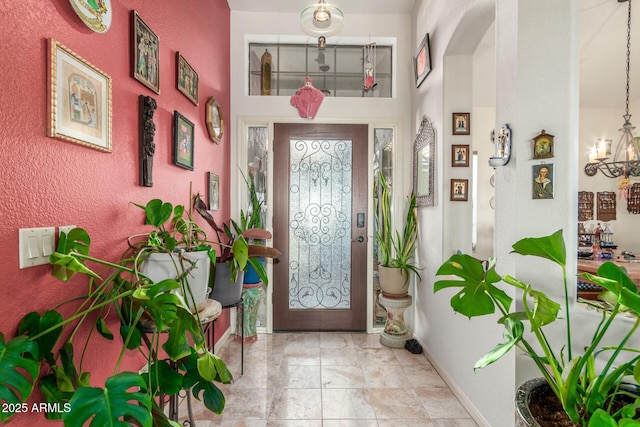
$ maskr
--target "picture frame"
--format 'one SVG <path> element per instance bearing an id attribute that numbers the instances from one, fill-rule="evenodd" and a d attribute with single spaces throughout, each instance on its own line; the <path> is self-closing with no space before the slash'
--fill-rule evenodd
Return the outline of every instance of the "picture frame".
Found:
<path id="1" fill-rule="evenodd" d="M 224 122 L 220 104 L 212 97 L 210 97 L 205 106 L 205 121 L 210 139 L 217 144 L 220 144 L 224 131 Z"/>
<path id="2" fill-rule="evenodd" d="M 470 113 L 457 113 L 453 112 L 452 115 L 452 135 L 470 135 Z"/>
<path id="3" fill-rule="evenodd" d="M 430 44 L 429 32 L 427 33 L 419 45 L 416 54 L 414 58 L 414 70 L 415 76 L 416 88 L 420 87 L 420 86 L 427 76 L 431 71 Z"/>
<path id="4" fill-rule="evenodd" d="M 543 129 L 540 134 L 536 136 L 533 140 L 533 159 L 539 159 L 550 158 L 554 157 L 554 135 L 547 134 L 545 130 Z"/>
<path id="5" fill-rule="evenodd" d="M 49 56 L 48 79 L 50 83 L 50 89 L 48 99 L 48 106 L 50 117 L 48 136 L 75 143 L 106 152 L 112 152 L 112 81 L 111 77 L 51 37 L 49 41 Z"/>
<path id="6" fill-rule="evenodd" d="M 173 164 L 189 170 L 194 170 L 194 124 L 189 120 L 177 111 L 174 111 L 173 142 Z"/>
<path id="7" fill-rule="evenodd" d="M 426 114 L 422 119 L 420 127 L 415 139 L 414 144 L 413 173 L 413 190 L 416 195 L 416 206 L 421 207 L 428 207 L 435 206 L 436 200 L 436 187 L 435 182 L 437 174 L 435 169 L 436 147 L 436 133 L 432 122 Z"/>
<path id="8" fill-rule="evenodd" d="M 219 210 L 219 175 L 212 172 L 208 172 L 208 194 L 209 210 Z"/>
<path id="9" fill-rule="evenodd" d="M 452 145 L 451 150 L 451 167 L 469 167 L 469 151 L 470 145 Z"/>
<path id="10" fill-rule="evenodd" d="M 450 201 L 468 201 L 468 179 L 451 179 L 450 188 Z"/>
<path id="11" fill-rule="evenodd" d="M 176 54 L 177 74 L 176 83 L 177 89 L 185 95 L 193 104 L 197 106 L 199 105 L 198 96 L 198 81 L 199 77 L 198 74 L 182 55 L 179 51 Z"/>
<path id="12" fill-rule="evenodd" d="M 131 75 L 132 77 L 157 94 L 160 94 L 160 67 L 159 38 L 142 19 L 135 10 L 131 10 Z"/>
<path id="13" fill-rule="evenodd" d="M 554 169 L 554 164 L 541 163 L 543 164 L 532 165 L 532 199 L 554 199 L 553 191 Z"/>

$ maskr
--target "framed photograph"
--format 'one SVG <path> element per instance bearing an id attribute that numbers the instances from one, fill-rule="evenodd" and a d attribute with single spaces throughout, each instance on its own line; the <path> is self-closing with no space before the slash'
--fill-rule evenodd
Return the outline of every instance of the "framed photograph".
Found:
<path id="1" fill-rule="evenodd" d="M 177 69 L 177 89 L 185 95 L 194 105 L 198 106 L 198 75 L 195 71 L 180 53 L 178 51 L 176 55 Z"/>
<path id="2" fill-rule="evenodd" d="M 554 169 L 553 164 L 540 164 L 532 166 L 532 186 L 533 190 L 532 197 L 534 199 L 553 199 L 553 175 Z"/>
<path id="3" fill-rule="evenodd" d="M 49 76 L 50 85 L 49 98 L 50 125 L 48 136 L 57 138 L 107 152 L 112 152 L 112 78 L 55 40 L 50 38 L 49 45 L 50 49 Z"/>
<path id="4" fill-rule="evenodd" d="M 546 133 L 544 128 L 539 135 L 534 138 L 533 149 L 533 158 L 536 159 L 546 158 L 550 158 L 554 156 L 553 152 L 554 136 Z"/>
<path id="5" fill-rule="evenodd" d="M 451 179 L 450 197 L 450 201 L 468 201 L 468 179 Z"/>
<path id="6" fill-rule="evenodd" d="M 470 113 L 452 113 L 452 130 L 453 128 L 452 135 L 470 135 Z"/>
<path id="7" fill-rule="evenodd" d="M 210 139 L 214 142 L 218 144 L 220 143 L 223 133 L 223 118 L 220 104 L 212 97 L 210 97 L 206 104 L 205 109 L 205 119 Z"/>
<path id="8" fill-rule="evenodd" d="M 174 111 L 173 146 L 173 164 L 189 170 L 194 170 L 194 124 L 177 111 Z"/>
<path id="9" fill-rule="evenodd" d="M 420 86 L 431 70 L 430 48 L 429 33 L 427 33 L 418 47 L 416 55 L 414 59 L 414 70 L 415 74 L 416 88 Z"/>
<path id="10" fill-rule="evenodd" d="M 219 210 L 219 176 L 212 172 L 208 172 L 208 190 L 209 206 L 209 210 Z"/>
<path id="11" fill-rule="evenodd" d="M 160 83 L 159 72 L 160 68 L 159 41 L 158 37 L 144 22 L 134 9 L 131 12 L 131 76 L 156 93 L 160 95 Z"/>
<path id="12" fill-rule="evenodd" d="M 451 154 L 452 157 L 451 164 L 452 167 L 469 167 L 469 145 L 452 145 Z"/>

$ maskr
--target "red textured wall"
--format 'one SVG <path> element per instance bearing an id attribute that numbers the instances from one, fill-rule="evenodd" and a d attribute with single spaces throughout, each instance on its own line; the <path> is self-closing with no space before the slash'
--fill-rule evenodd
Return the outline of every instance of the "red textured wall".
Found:
<path id="1" fill-rule="evenodd" d="M 19 270 L 18 229 L 75 224 L 88 230 L 92 238 L 92 254 L 116 261 L 124 250 L 127 236 L 145 231 L 140 210 L 129 202 L 145 203 L 151 198 L 160 198 L 175 204 L 188 204 L 190 181 L 195 192 L 205 193 L 207 171 L 215 171 L 221 178 L 221 210 L 213 213 L 218 221 L 229 217 L 229 136 L 232 130 L 226 127 L 222 144 L 216 145 L 208 139 L 204 116 L 204 105 L 211 95 L 220 102 L 224 114 L 229 114 L 230 99 L 229 82 L 229 10 L 226 0 L 112 0 L 113 22 L 108 32 L 101 34 L 90 31 L 75 14 L 68 0 L 38 1 L 32 0 L 0 2 L 0 110 L 2 114 L 0 133 L 0 247 L 0 332 L 13 337 L 19 319 L 31 310 L 42 311 L 61 301 L 82 293 L 84 281 L 63 284 L 51 278 L 49 265 Z M 48 38 L 55 39 L 112 77 L 113 89 L 112 153 L 106 153 L 48 137 L 47 93 L 50 87 L 47 77 Z M 157 95 L 130 77 L 130 12 L 133 8 L 159 37 L 161 94 Z M 138 98 L 140 94 L 153 96 L 158 104 L 154 119 L 157 128 L 155 133 L 154 186 L 150 189 L 138 185 Z M 171 165 L 173 110 L 177 110 L 195 124 L 195 171 L 190 171 Z M 199 74 L 199 107 L 194 105 L 176 89 L 176 51 L 181 52 Z M 84 362 L 87 369 L 105 367 L 92 381 L 97 384 L 111 373 L 117 353 L 104 345 Z M 45 424 L 42 414 L 14 418 L 12 426 Z M 229 326 L 228 313 L 216 326 L 217 336 Z M 129 355 L 124 364 L 136 370 L 141 361 Z"/>

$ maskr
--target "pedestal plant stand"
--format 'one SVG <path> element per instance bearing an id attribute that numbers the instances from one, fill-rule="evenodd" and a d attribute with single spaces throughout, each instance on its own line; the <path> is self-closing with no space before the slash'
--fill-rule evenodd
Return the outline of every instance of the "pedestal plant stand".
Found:
<path id="1" fill-rule="evenodd" d="M 412 304 L 412 297 L 408 295 L 392 298 L 388 297 L 382 292 L 379 297 L 379 303 L 387 310 L 387 318 L 385 324 L 384 330 L 380 335 L 380 343 L 388 347 L 395 348 L 404 348 L 407 340 L 411 339 L 412 334 L 407 327 L 404 318 L 404 310 Z"/>

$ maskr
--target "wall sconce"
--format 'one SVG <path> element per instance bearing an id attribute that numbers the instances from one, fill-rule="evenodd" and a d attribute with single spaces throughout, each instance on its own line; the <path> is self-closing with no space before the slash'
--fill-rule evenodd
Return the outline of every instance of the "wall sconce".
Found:
<path id="1" fill-rule="evenodd" d="M 497 136 L 494 131 L 492 134 L 492 138 L 495 145 L 495 155 L 489 158 L 489 165 L 493 167 L 504 166 L 510 161 L 511 141 L 511 130 L 507 124 L 503 124 L 499 129 Z"/>

